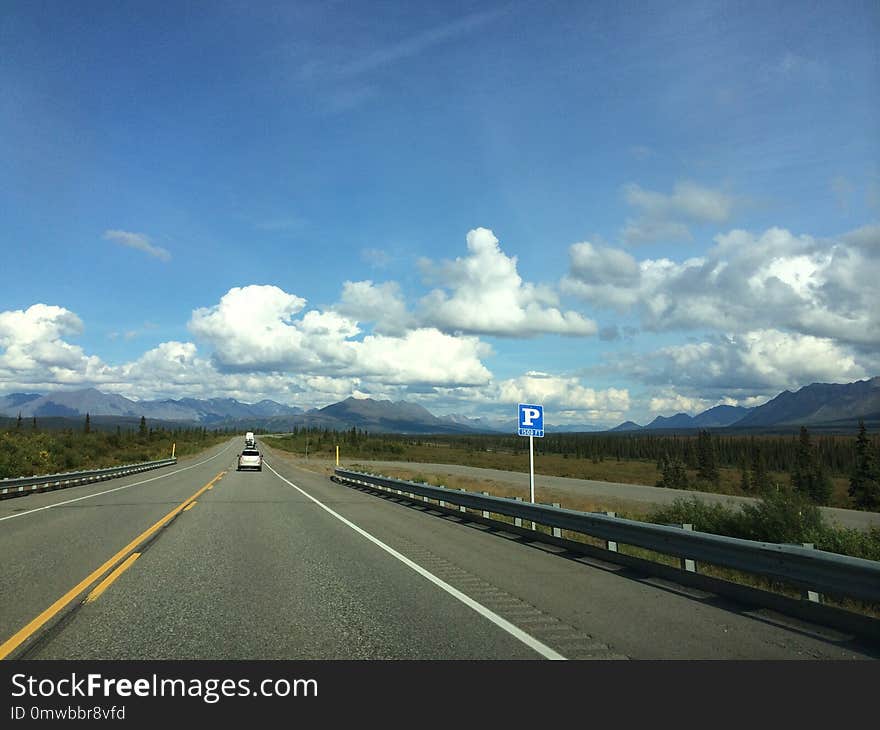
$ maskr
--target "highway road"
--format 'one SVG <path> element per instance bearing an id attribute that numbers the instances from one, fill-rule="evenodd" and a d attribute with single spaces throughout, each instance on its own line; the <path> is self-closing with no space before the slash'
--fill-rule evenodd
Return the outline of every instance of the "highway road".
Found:
<path id="1" fill-rule="evenodd" d="M 236 438 L 199 456 L 148 474 L 0 502 L 0 657 L 32 659 L 873 659 L 880 651 L 833 630 L 807 625 L 583 558 L 562 557 L 547 547 L 511 538 L 389 498 L 383 498 L 331 482 L 327 476 L 299 468 L 296 459 L 267 448 L 263 472 L 235 472 L 235 459 L 243 442 Z"/>

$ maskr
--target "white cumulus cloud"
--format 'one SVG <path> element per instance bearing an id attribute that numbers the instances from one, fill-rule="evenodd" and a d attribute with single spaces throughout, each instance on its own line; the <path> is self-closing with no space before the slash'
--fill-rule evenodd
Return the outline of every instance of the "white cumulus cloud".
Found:
<path id="1" fill-rule="evenodd" d="M 24 310 L 15 310 L 0 312 L 0 373 L 16 373 L 36 378 L 68 377 L 71 372 L 100 368 L 100 360 L 86 356 L 81 347 L 69 343 L 63 338 L 83 332 L 83 324 L 77 315 L 62 307 L 37 303 Z"/>
<path id="2" fill-rule="evenodd" d="M 334 309 L 360 322 L 375 322 L 374 332 L 389 335 L 402 335 L 415 324 L 414 317 L 407 310 L 406 304 L 401 294 L 399 285 L 392 281 L 376 284 L 369 280 L 355 282 L 349 281 L 344 282 L 341 299 Z"/>
<path id="3" fill-rule="evenodd" d="M 629 408 L 629 393 L 627 389 L 610 388 L 602 390 L 598 390 L 584 386 L 579 378 L 535 372 L 530 372 L 521 376 L 501 381 L 497 385 L 498 400 L 505 403 L 514 404 L 521 402 L 535 402 L 560 409 L 579 411 L 604 415 L 607 411 L 622 412 Z"/>
<path id="4" fill-rule="evenodd" d="M 637 303 L 640 290 L 641 270 L 638 262 L 628 253 L 620 249 L 597 246 L 588 242 L 576 243 L 570 247 L 570 273 L 562 280 L 562 290 L 567 293 L 574 294 L 588 301 L 595 302 L 618 309 L 625 310 Z"/>
<path id="5" fill-rule="evenodd" d="M 703 398 L 685 396 L 670 389 L 661 392 L 649 399 L 649 410 L 653 413 L 671 413 L 675 414 L 684 412 L 693 415 L 708 409 L 717 404 Z M 730 398 L 727 403 L 732 405 Z"/>
<path id="6" fill-rule="evenodd" d="M 287 293 L 275 286 L 252 285 L 230 289 L 215 306 L 196 309 L 192 314 L 188 327 L 194 334 L 212 345 L 218 366 L 232 370 L 279 370 L 285 367 L 296 367 L 313 365 L 319 361 L 317 353 L 307 346 L 304 332 L 292 323 L 292 317 L 303 309 L 306 303 L 303 298 Z M 312 337 L 316 342 L 320 337 Z"/>
<path id="7" fill-rule="evenodd" d="M 517 271 L 517 258 L 505 255 L 491 229 L 477 228 L 467 234 L 468 256 L 436 265 L 423 260 L 423 270 L 442 284 L 421 300 L 420 322 L 443 331 L 513 337 L 530 337 L 542 334 L 584 336 L 597 334 L 596 323 L 573 310 L 564 312 L 557 308 L 558 298 L 552 289 L 523 281 Z"/>
<path id="8" fill-rule="evenodd" d="M 487 382 L 491 375 L 479 359 L 492 353 L 490 348 L 475 337 L 452 337 L 433 328 L 416 328 L 397 336 L 374 334 L 355 340 L 361 333 L 357 321 L 337 311 L 309 310 L 297 319 L 293 317 L 305 307 L 305 300 L 273 286 L 253 285 L 229 290 L 216 305 L 194 311 L 189 325 L 193 333 L 212 346 L 215 360 L 220 370 L 263 372 L 281 371 L 318 375 L 369 377 L 391 383 L 475 384 Z M 373 285 L 354 290 L 370 293 Z"/>
<path id="9" fill-rule="evenodd" d="M 701 341 L 666 347 L 653 352 L 620 357 L 615 363 L 618 369 L 650 385 L 675 387 L 676 392 L 688 398 L 718 399 L 726 397 L 741 404 L 744 398 L 761 394 L 774 395 L 785 389 L 794 390 L 813 382 L 850 382 L 871 376 L 878 363 L 877 357 L 861 359 L 852 350 L 829 339 L 764 328 L 739 334 L 722 335 Z"/>
<path id="10" fill-rule="evenodd" d="M 724 332 L 741 332 L 748 329 L 779 329 L 854 345 L 866 351 L 880 346 L 880 297 L 876 283 L 880 277 L 880 227 L 869 226 L 836 239 L 820 240 L 806 235 L 798 236 L 776 227 L 757 235 L 739 229 L 715 237 L 715 245 L 703 256 L 678 263 L 667 259 L 646 259 L 636 262 L 629 254 L 617 249 L 600 249 L 588 243 L 574 244 L 570 250 L 570 270 L 562 283 L 562 289 L 594 304 L 624 311 L 634 309 L 640 314 L 643 328 L 654 331 L 702 328 Z"/>

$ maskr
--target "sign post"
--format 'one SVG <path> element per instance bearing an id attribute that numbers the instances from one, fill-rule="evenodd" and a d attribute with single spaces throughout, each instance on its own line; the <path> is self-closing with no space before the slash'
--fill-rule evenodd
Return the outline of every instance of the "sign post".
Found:
<path id="1" fill-rule="evenodd" d="M 532 404 L 518 404 L 518 436 L 529 436 L 530 474 L 530 502 L 535 504 L 534 473 L 534 454 L 533 441 L 534 437 L 544 438 L 543 406 Z M 535 524 L 532 520 L 532 529 L 535 529 Z"/>

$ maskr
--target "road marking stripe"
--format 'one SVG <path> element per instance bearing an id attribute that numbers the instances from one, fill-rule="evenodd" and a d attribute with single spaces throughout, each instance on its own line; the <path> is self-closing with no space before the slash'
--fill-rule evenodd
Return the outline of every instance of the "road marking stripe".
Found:
<path id="1" fill-rule="evenodd" d="M 126 546 L 52 604 L 40 614 L 0 645 L 0 660 L 4 659 L 70 603 L 79 595 L 138 546 L 162 527 L 181 511 L 188 503 L 199 496 L 206 490 L 208 485 L 205 485 L 132 541 Z M 221 478 L 226 472 L 222 471 L 208 483 L 212 484 Z"/>
<path id="2" fill-rule="evenodd" d="M 564 661 L 565 657 L 521 629 L 444 581 L 333 510 L 278 473 L 270 464 L 263 462 L 278 477 L 334 517 L 422 576 L 430 581 L 538 653 L 548 659 Z"/>
<path id="3" fill-rule="evenodd" d="M 185 512 L 189 510 L 195 506 L 197 502 L 195 501 L 193 501 L 185 507 L 183 511 Z"/>
<path id="4" fill-rule="evenodd" d="M 133 553 L 90 592 L 85 601 L 87 603 L 93 602 L 141 555 L 141 553 Z"/>
<path id="5" fill-rule="evenodd" d="M 168 477 L 173 475 L 199 466 L 221 455 L 231 447 L 230 443 L 224 450 L 219 452 L 213 456 L 195 464 L 155 477 L 131 484 L 122 486 L 97 493 L 76 498 L 11 515 L 0 517 L 0 521 L 2 521 L 35 513 L 55 507 L 69 504 L 94 497 L 100 496 Z"/>

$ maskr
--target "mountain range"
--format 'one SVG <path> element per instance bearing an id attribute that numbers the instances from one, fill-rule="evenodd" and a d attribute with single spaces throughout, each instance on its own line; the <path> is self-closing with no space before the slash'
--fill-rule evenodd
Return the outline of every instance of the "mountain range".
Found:
<path id="1" fill-rule="evenodd" d="M 345 430 L 354 427 L 374 432 L 419 434 L 442 433 L 515 432 L 515 418 L 505 419 L 472 418 L 460 415 L 435 416 L 421 405 L 400 401 L 349 398 L 324 407 L 307 410 L 266 399 L 252 405 L 229 398 L 196 399 L 192 398 L 135 401 L 116 394 L 107 394 L 93 388 L 72 391 L 59 391 L 47 394 L 15 393 L 0 397 L 0 417 L 83 418 L 87 412 L 93 417 L 131 419 L 143 416 L 152 421 L 174 422 L 211 427 L 226 426 L 280 431 L 306 426 Z M 880 424 L 880 376 L 869 379 L 846 384 L 815 383 L 793 392 L 786 390 L 764 404 L 753 408 L 724 405 L 716 406 L 693 416 L 681 412 L 670 417 L 658 416 L 644 427 L 629 420 L 608 431 L 615 433 L 654 430 L 688 430 L 706 428 L 747 429 L 788 428 L 803 425 L 850 429 L 862 418 L 867 422 Z M 548 420 L 546 432 L 602 431 L 594 425 L 552 425 Z"/>
<path id="2" fill-rule="evenodd" d="M 643 426 L 628 420 L 610 431 L 623 431 L 673 429 L 721 428 L 730 426 L 738 422 L 750 413 L 753 409 L 737 406 L 719 405 L 705 411 L 696 416 L 680 413 L 670 417 L 658 416 L 647 425 Z"/>
<path id="3" fill-rule="evenodd" d="M 98 422 L 106 423 L 108 418 L 123 421 L 144 417 L 152 422 L 170 422 L 211 427 L 232 427 L 255 428 L 281 431 L 304 426 L 343 430 L 354 427 L 375 432 L 420 433 L 471 433 L 497 430 L 484 419 L 473 419 L 463 416 L 436 417 L 422 406 L 404 401 L 397 402 L 349 398 L 322 408 L 308 410 L 265 399 L 253 405 L 229 398 L 196 399 L 192 398 L 135 401 L 116 394 L 107 394 L 93 388 L 72 391 L 60 391 L 43 395 L 35 393 L 15 393 L 0 397 L 0 416 L 44 419 L 83 418 L 87 413 Z"/>
<path id="4" fill-rule="evenodd" d="M 762 405 L 751 408 L 723 405 L 713 407 L 695 416 L 682 413 L 669 417 L 659 416 L 644 427 L 629 420 L 610 430 L 616 432 L 655 430 L 681 430 L 707 428 L 753 429 L 808 426 L 838 427 L 845 428 L 855 426 L 860 418 L 871 422 L 880 421 L 880 376 L 847 384 L 813 383 L 794 392 L 786 390 Z"/>
<path id="5" fill-rule="evenodd" d="M 192 398 L 136 401 L 114 394 L 106 394 L 94 388 L 80 390 L 54 392 L 45 395 L 17 393 L 0 397 L 0 415 L 15 417 L 20 413 L 23 418 L 40 417 L 80 417 L 88 413 L 94 416 L 106 416 L 145 417 L 152 420 L 194 422 L 209 425 L 234 419 L 263 418 L 299 414 L 303 412 L 301 408 L 286 406 L 270 400 L 264 400 L 254 404 L 243 403 L 231 398 L 217 398 L 202 400 Z"/>

